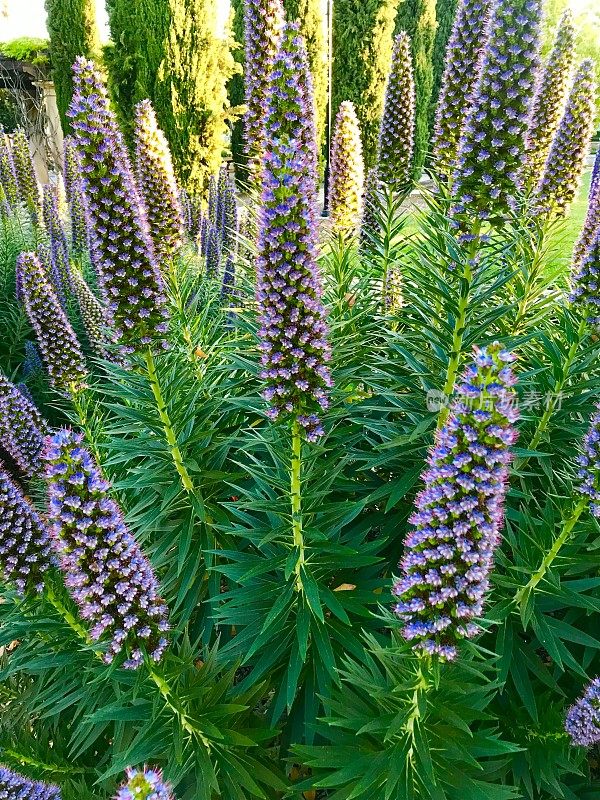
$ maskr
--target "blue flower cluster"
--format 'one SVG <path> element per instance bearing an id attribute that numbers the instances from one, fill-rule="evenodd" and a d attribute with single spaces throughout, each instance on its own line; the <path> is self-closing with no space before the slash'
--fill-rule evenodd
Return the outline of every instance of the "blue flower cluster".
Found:
<path id="1" fill-rule="evenodd" d="M 61 800 L 61 794 L 59 788 L 56 786 L 36 781 L 32 781 L 0 764 L 0 797 L 4 800 Z"/>
<path id="2" fill-rule="evenodd" d="M 164 781 L 161 770 L 145 767 L 141 770 L 127 768 L 127 779 L 123 785 L 118 790 L 115 800 L 174 800 L 171 787 Z"/>
<path id="3" fill-rule="evenodd" d="M 38 471 L 41 464 L 41 455 L 44 444 L 44 438 L 48 433 L 48 426 L 37 408 L 29 398 L 16 386 L 9 381 L 4 375 L 0 374 L 0 441 L 2 447 L 26 477 L 33 477 Z"/>
<path id="4" fill-rule="evenodd" d="M 80 610 L 81 616 L 92 623 L 91 638 L 95 641 L 107 637 L 110 642 L 104 657 L 108 664 L 125 649 L 129 654 L 123 665 L 127 669 L 137 669 L 142 663 L 146 652 L 155 662 L 160 660 L 167 646 L 168 610 L 159 595 L 159 586 L 151 566 L 123 521 L 120 509 L 108 494 L 110 487 L 89 453 L 82 445 L 83 436 L 68 430 L 61 430 L 48 439 L 44 456 L 49 493 L 49 519 L 65 576 L 65 583 Z"/>
<path id="5" fill-rule="evenodd" d="M 573 744 L 579 746 L 588 747 L 600 743 L 600 678 L 596 678 L 587 687 L 584 694 L 568 711 L 565 723 L 565 729 L 571 739 Z"/>
<path id="6" fill-rule="evenodd" d="M 410 37 L 402 31 L 395 39 L 392 57 L 392 65 L 386 87 L 384 107 L 379 134 L 377 164 L 379 177 L 381 181 L 392 186 L 403 187 L 410 181 L 414 146 L 415 114 L 415 90 Z"/>
<path id="7" fill-rule="evenodd" d="M 518 415 L 515 403 L 515 378 L 510 366 L 515 357 L 496 343 L 487 348 L 475 349 L 474 361 L 466 370 L 462 384 L 458 386 L 446 425 L 438 432 L 423 478 L 425 487 L 416 499 L 416 511 L 409 521 L 415 527 L 406 537 L 404 557 L 400 565 L 403 574 L 392 590 L 398 599 L 394 609 L 403 622 L 403 635 L 416 649 L 446 660 L 455 659 L 460 639 L 474 636 L 479 630 L 473 620 L 481 615 L 495 553 L 503 523 L 503 509 L 512 445 L 518 436 L 514 425 Z"/>

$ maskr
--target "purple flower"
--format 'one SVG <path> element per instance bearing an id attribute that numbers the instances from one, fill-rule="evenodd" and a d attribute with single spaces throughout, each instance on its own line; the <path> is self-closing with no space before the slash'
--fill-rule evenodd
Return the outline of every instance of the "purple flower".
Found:
<path id="1" fill-rule="evenodd" d="M 59 390 L 68 391 L 81 387 L 85 382 L 87 372 L 83 355 L 75 333 L 64 312 L 57 296 L 47 279 L 42 266 L 35 253 L 23 253 L 18 257 L 17 268 L 20 278 L 24 305 L 27 316 L 36 335 L 38 346 L 52 385 Z"/>
<path id="2" fill-rule="evenodd" d="M 235 287 L 235 265 L 233 257 L 230 255 L 227 259 L 224 269 L 221 290 L 221 301 L 228 301 L 233 295 Z"/>
<path id="3" fill-rule="evenodd" d="M 590 196 L 595 192 L 598 185 L 598 181 L 600 177 L 600 150 L 598 150 L 595 157 L 591 179 L 590 188 Z"/>
<path id="4" fill-rule="evenodd" d="M 157 339 L 166 347 L 164 337 L 169 323 L 163 280 L 157 265 L 144 209 L 134 182 L 126 149 L 114 115 L 109 106 L 105 85 L 93 62 L 80 57 L 74 64 L 74 93 L 69 112 L 82 170 L 92 239 L 92 259 L 99 276 L 99 282 L 111 324 L 118 342 L 126 352 L 140 351 Z"/>
<path id="5" fill-rule="evenodd" d="M 600 230 L 600 182 L 594 180 L 594 174 L 592 177 L 588 202 L 588 209 L 585 221 L 580 236 L 575 245 L 572 262 L 572 269 L 573 271 L 579 268 L 590 249 L 596 236 Z M 595 157 L 594 170 L 600 169 L 600 149 Z"/>
<path id="6" fill-rule="evenodd" d="M 575 29 L 573 23 L 572 13 L 567 9 L 561 18 L 553 48 L 543 68 L 539 73 L 535 95 L 531 107 L 526 142 L 526 161 L 524 165 L 522 180 L 523 184 L 535 187 L 541 179 L 552 141 L 558 127 L 568 93 L 575 53 Z"/>
<path id="7" fill-rule="evenodd" d="M 379 199 L 381 188 L 377 167 L 373 167 L 368 171 L 364 185 L 364 194 L 362 204 L 363 211 L 361 220 L 360 235 L 361 248 L 368 247 L 373 238 L 379 230 L 379 215 L 380 203 Z"/>
<path id="8" fill-rule="evenodd" d="M 595 678 L 587 687 L 584 694 L 568 711 L 565 722 L 565 729 L 571 738 L 573 745 L 586 747 L 590 747 L 600 742 L 600 678 Z"/>
<path id="9" fill-rule="evenodd" d="M 391 68 L 386 87 L 384 107 L 379 136 L 377 162 L 380 181 L 390 185 L 403 187 L 410 181 L 414 144 L 415 114 L 415 89 L 410 38 L 404 31 L 395 37 Z"/>
<path id="10" fill-rule="evenodd" d="M 540 32 L 541 0 L 496 0 L 489 27 L 489 35 L 481 55 L 479 72 L 474 89 L 471 104 L 462 130 L 454 175 L 453 196 L 454 203 L 453 214 L 464 227 L 470 227 L 475 220 L 495 220 L 504 218 L 516 204 L 519 187 L 519 176 L 523 165 L 530 104 L 534 94 Z"/>
<path id="11" fill-rule="evenodd" d="M 588 320 L 592 325 L 600 325 L 600 226 L 595 233 L 592 243 L 579 264 L 574 265 L 572 280 L 572 289 L 570 300 L 575 303 L 579 302 L 585 305 L 589 315 Z"/>
<path id="12" fill-rule="evenodd" d="M 584 168 L 594 130 L 597 86 L 594 77 L 594 63 L 587 58 L 581 64 L 574 81 L 565 110 L 548 155 L 543 174 L 538 186 L 535 201 L 540 208 L 564 215 L 575 197 Z"/>
<path id="13" fill-rule="evenodd" d="M 222 243 L 221 248 L 223 252 L 230 254 L 234 252 L 237 237 L 239 221 L 235 186 L 226 166 L 224 165 L 220 170 L 218 187 L 219 195 L 218 215 L 217 224 L 220 231 Z"/>
<path id="14" fill-rule="evenodd" d="M 347 237 L 356 235 L 360 223 L 364 185 L 364 167 L 360 129 L 354 106 L 351 102 L 343 102 L 340 106 L 336 119 L 331 149 L 331 179 L 329 189 L 329 207 L 332 226 L 332 233 L 336 236 Z"/>
<path id="15" fill-rule="evenodd" d="M 61 800 L 61 795 L 59 787 L 41 782 L 31 780 L 11 770 L 4 766 L 0 765 L 0 797 L 9 800 Z"/>
<path id="16" fill-rule="evenodd" d="M 49 519 L 56 548 L 60 555 L 66 586 L 79 607 L 81 616 L 91 624 L 90 636 L 94 640 L 109 640 L 110 644 L 104 658 L 108 664 L 125 649 L 128 655 L 123 667 L 136 670 L 142 663 L 146 652 L 155 662 L 160 660 L 167 646 L 168 610 L 159 595 L 159 586 L 151 566 L 126 526 L 119 508 L 109 495 L 110 484 L 105 480 L 90 454 L 82 445 L 83 436 L 68 430 L 62 430 L 47 439 L 47 446 L 44 455 L 49 498 Z"/>
<path id="17" fill-rule="evenodd" d="M 154 110 L 149 100 L 144 100 L 135 107 L 135 131 L 134 131 L 138 185 L 146 208 L 147 217 L 156 255 L 160 263 L 171 258 L 183 243 L 183 216 L 178 188 L 173 168 L 171 155 L 166 138 L 158 126 Z"/>
<path id="18" fill-rule="evenodd" d="M 315 207 L 315 140 L 310 148 L 305 147 L 311 130 L 314 134 L 313 106 L 306 94 L 308 68 L 297 26 L 289 23 L 283 30 L 281 47 L 274 64 L 269 92 L 266 126 L 271 144 L 262 161 L 262 188 L 256 268 L 257 276 L 257 302 L 260 314 L 261 377 L 266 385 L 264 396 L 271 405 L 270 416 L 293 415 L 303 427 L 310 440 L 322 433 L 316 410 L 328 406 L 326 389 L 332 385 L 328 367 L 329 349 L 317 262 L 318 224 Z"/>
<path id="19" fill-rule="evenodd" d="M 474 362 L 467 368 L 445 425 L 438 433 L 422 478 L 425 486 L 416 500 L 416 510 L 410 521 L 415 528 L 406 536 L 404 557 L 400 565 L 403 574 L 392 590 L 398 601 L 394 609 L 403 623 L 403 635 L 418 650 L 449 660 L 456 658 L 459 640 L 477 635 L 478 626 L 472 621 L 481 615 L 497 545 L 503 523 L 503 509 L 512 445 L 518 436 L 513 424 L 519 416 L 515 406 L 514 378 L 510 365 L 515 357 L 496 343 L 485 349 L 475 348 Z"/>
<path id="20" fill-rule="evenodd" d="M 17 211 L 19 200 L 19 193 L 12 155 L 10 145 L 5 133 L 0 125 L 0 187 L 3 191 L 9 209 L 13 212 Z"/>
<path id="21" fill-rule="evenodd" d="M 0 439 L 3 448 L 26 476 L 33 477 L 39 470 L 41 462 L 41 454 L 44 444 L 44 438 L 48 433 L 48 425 L 30 398 L 16 386 L 9 381 L 4 375 L 0 374 Z"/>
<path id="22" fill-rule="evenodd" d="M 446 175 L 451 175 L 457 155 L 459 140 L 478 74 L 478 64 L 482 50 L 486 41 L 490 7 L 490 0 L 460 0 L 456 13 L 452 31 L 447 48 L 444 72 L 437 109 L 433 139 L 433 151 L 437 168 Z"/>
<path id="23" fill-rule="evenodd" d="M 42 371 L 43 365 L 37 348 L 34 342 L 27 340 L 25 342 L 25 358 L 22 366 L 22 370 L 24 378 L 27 378 L 28 376 L 37 374 Z"/>
<path id="24" fill-rule="evenodd" d="M 580 493 L 589 498 L 590 502 L 590 510 L 593 515 L 600 519 L 600 406 L 597 406 L 595 411 L 590 420 L 590 426 L 583 442 L 583 450 L 578 460 L 580 468 L 578 475 Z"/>
<path id="25" fill-rule="evenodd" d="M 244 7 L 245 42 L 245 70 L 244 75 L 246 112 L 244 120 L 246 151 L 252 165 L 256 166 L 262 157 L 266 144 L 264 124 L 266 119 L 269 81 L 273 64 L 279 48 L 281 32 L 284 22 L 284 12 L 281 0 L 245 0 Z"/>
<path id="26" fill-rule="evenodd" d="M 208 229 L 206 237 L 206 270 L 208 275 L 216 275 L 219 271 L 221 259 L 221 239 L 217 225 L 208 221 Z"/>
<path id="27" fill-rule="evenodd" d="M 130 768 L 126 770 L 127 779 L 118 791 L 115 800 L 174 800 L 171 787 L 164 781 L 161 770 L 144 766 L 142 770 Z"/>
<path id="28" fill-rule="evenodd" d="M 107 346 L 108 342 L 115 341 L 109 326 L 105 309 L 89 287 L 82 275 L 75 270 L 72 275 L 72 289 L 78 304 L 80 316 L 89 342 L 93 350 L 101 359 L 111 359 Z"/>
<path id="29" fill-rule="evenodd" d="M 43 190 L 43 196 L 42 207 L 44 223 L 50 244 L 51 261 L 59 277 L 61 289 L 57 293 L 64 296 L 67 287 L 71 286 L 71 273 L 68 244 L 66 234 L 59 214 L 57 196 L 55 187 L 51 185 L 44 185 Z"/>
<path id="30" fill-rule="evenodd" d="M 64 171 L 65 187 L 69 211 L 70 221 L 71 244 L 74 252 L 80 254 L 86 252 L 89 248 L 89 224 L 85 198 L 83 188 L 82 169 L 74 138 L 70 136 L 64 139 Z"/>
<path id="31" fill-rule="evenodd" d="M 26 206 L 34 224 L 38 223 L 40 219 L 40 191 L 27 138 L 23 130 L 17 130 L 12 137 L 12 157 L 19 198 L 22 203 Z"/>

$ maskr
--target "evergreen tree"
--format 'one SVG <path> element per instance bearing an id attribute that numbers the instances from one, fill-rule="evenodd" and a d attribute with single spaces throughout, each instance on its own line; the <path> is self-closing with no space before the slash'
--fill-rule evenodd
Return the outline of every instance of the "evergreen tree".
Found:
<path id="1" fill-rule="evenodd" d="M 57 104 L 63 130 L 67 134 L 71 128 L 66 113 L 70 103 L 73 89 L 72 80 L 72 66 L 78 56 L 82 55 L 91 58 L 96 58 L 99 50 L 99 41 L 94 0 L 45 0 L 45 7 L 47 14 L 47 27 L 50 38 L 50 53 L 52 65 L 52 77 L 55 85 Z"/>
<path id="2" fill-rule="evenodd" d="M 432 131 L 435 117 L 435 113 L 442 82 L 446 51 L 456 12 L 458 0 L 436 0 L 436 12 L 437 26 L 432 58 L 433 72 L 433 77 L 431 99 L 429 106 L 428 117 L 429 130 Z"/>
<path id="3" fill-rule="evenodd" d="M 284 0 L 284 7 L 287 19 L 298 21 L 301 33 L 305 40 L 309 64 L 313 78 L 313 87 L 316 110 L 316 124 L 317 142 L 319 150 L 324 140 L 328 93 L 328 52 L 325 22 L 323 12 L 324 0 Z"/>
<path id="4" fill-rule="evenodd" d="M 232 35 L 236 45 L 233 52 L 236 63 L 240 65 L 239 69 L 243 70 L 245 58 L 244 13 L 244 0 L 231 0 L 231 7 L 233 12 L 232 25 Z M 232 156 L 238 179 L 243 179 L 247 178 L 244 166 L 246 162 L 243 139 L 244 124 L 243 119 L 239 118 L 232 124 L 231 143 Z M 244 104 L 245 96 L 243 71 L 240 71 L 233 75 L 228 84 L 228 93 L 230 105 L 234 108 Z"/>
<path id="5" fill-rule="evenodd" d="M 390 69 L 393 44 L 394 24 L 399 0 L 336 0 L 333 5 L 333 71 L 332 86 L 333 113 L 336 114 L 342 101 L 353 101 L 360 124 L 366 167 L 373 167 L 376 160 L 377 146 L 386 82 Z"/>
<path id="6" fill-rule="evenodd" d="M 118 107 L 121 120 L 130 133 L 136 104 L 146 98 L 151 100 L 156 110 L 159 125 L 169 141 L 176 173 L 180 183 L 191 194 L 201 194 L 209 175 L 216 172 L 226 146 L 227 125 L 230 118 L 227 83 L 236 70 L 227 35 L 219 37 L 216 30 L 218 0 L 166 0 L 150 3 L 139 0 L 107 0 L 111 32 L 115 47 L 108 59 L 112 95 Z"/>
<path id="7" fill-rule="evenodd" d="M 411 37 L 414 69 L 416 98 L 415 141 L 415 148 L 413 166 L 413 178 L 418 180 L 422 172 L 429 146 L 430 128 L 430 107 L 434 78 L 433 57 L 436 34 L 436 0 L 402 0 L 396 20 L 396 32 L 405 31 Z"/>

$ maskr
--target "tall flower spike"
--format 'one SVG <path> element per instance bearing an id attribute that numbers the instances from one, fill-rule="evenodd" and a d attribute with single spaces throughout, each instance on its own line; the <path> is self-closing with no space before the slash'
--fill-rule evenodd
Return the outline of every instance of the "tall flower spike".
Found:
<path id="1" fill-rule="evenodd" d="M 145 213 L 134 182 L 125 146 L 114 115 L 110 109 L 105 85 L 93 62 L 78 57 L 74 66 L 74 93 L 69 113 L 82 168 L 91 230 L 93 262 L 99 274 L 99 283 L 117 340 L 127 353 L 143 349 L 158 338 L 164 348 L 168 345 L 162 337 L 168 329 L 168 315 L 163 280 L 157 265 Z"/>
<path id="2" fill-rule="evenodd" d="M 0 372 L 0 440 L 4 449 L 27 477 L 33 477 L 39 470 L 41 463 L 40 459 L 45 437 L 48 432 L 48 426 L 37 408 L 30 399 L 4 376 Z"/>
<path id="3" fill-rule="evenodd" d="M 35 253 L 24 253 L 19 256 L 17 268 L 21 278 L 24 308 L 35 334 L 44 364 L 48 372 L 51 384 L 56 388 L 67 392 L 80 387 L 85 383 L 87 372 L 83 355 L 75 333 L 65 314 L 55 293 L 45 275 L 44 270 Z"/>
<path id="4" fill-rule="evenodd" d="M 126 772 L 126 780 L 122 786 L 118 790 L 115 800 L 174 800 L 171 787 L 164 781 L 161 770 L 145 767 L 141 770 L 128 768 Z"/>
<path id="5" fill-rule="evenodd" d="M 3 189 L 5 198 L 8 205 L 13 213 L 18 208 L 19 198 L 19 192 L 16 178 L 11 150 L 8 140 L 1 126 L 0 127 L 0 185 Z"/>
<path id="6" fill-rule="evenodd" d="M 24 378 L 27 378 L 28 376 L 37 374 L 43 370 L 43 365 L 37 348 L 34 342 L 27 340 L 25 343 L 25 358 L 22 366 L 22 370 Z"/>
<path id="7" fill-rule="evenodd" d="M 223 273 L 221 292 L 221 300 L 226 301 L 230 299 L 234 291 L 235 285 L 235 265 L 233 257 L 230 255 L 227 259 Z"/>
<path id="8" fill-rule="evenodd" d="M 595 157 L 591 179 L 590 184 L 590 196 L 595 192 L 598 186 L 600 175 L 600 150 L 598 150 Z"/>
<path id="9" fill-rule="evenodd" d="M 63 293 L 71 284 L 71 272 L 69 260 L 69 249 L 66 234 L 59 214 L 57 197 L 54 186 L 48 184 L 43 187 L 43 200 L 42 205 L 44 225 L 50 241 L 51 255 L 52 262 L 60 277 Z"/>
<path id="10" fill-rule="evenodd" d="M 394 609 L 404 624 L 403 635 L 417 650 L 449 660 L 455 659 L 460 639 L 477 635 L 478 627 L 473 620 L 481 615 L 491 569 L 503 522 L 503 509 L 512 445 L 518 436 L 513 425 L 518 415 L 515 405 L 514 378 L 510 365 L 515 358 L 496 343 L 487 348 L 475 348 L 474 362 L 467 369 L 452 405 L 447 423 L 438 433 L 422 477 L 425 487 L 416 499 L 416 511 L 410 520 L 414 527 L 405 540 L 405 555 L 401 563 L 402 576 L 393 590 L 398 601 Z"/>
<path id="11" fill-rule="evenodd" d="M 44 456 L 49 495 L 49 519 L 65 575 L 65 583 L 80 610 L 81 617 L 93 623 L 90 634 L 93 641 L 102 639 L 111 641 L 104 658 L 108 664 L 124 650 L 129 654 L 123 667 L 136 670 L 142 663 L 144 651 L 155 661 L 160 660 L 168 644 L 165 634 L 168 629 L 167 609 L 159 594 L 159 587 L 151 566 L 124 523 L 120 509 L 108 494 L 110 487 L 89 453 L 82 445 L 83 436 L 68 430 L 61 430 L 48 439 Z"/>
<path id="12" fill-rule="evenodd" d="M 578 460 L 580 468 L 578 475 L 580 493 L 590 499 L 590 512 L 596 517 L 600 519 L 600 406 L 597 406 L 595 412 L 590 419 L 590 426 L 583 442 L 583 450 Z"/>
<path id="13" fill-rule="evenodd" d="M 81 165 L 74 139 L 70 136 L 64 139 L 64 178 L 70 222 L 71 243 L 74 253 L 81 254 L 89 250 L 89 240 L 88 221 L 85 198 L 83 190 L 82 172 Z"/>
<path id="14" fill-rule="evenodd" d="M 61 800 L 61 795 L 59 787 L 41 782 L 31 780 L 11 770 L 4 766 L 0 765 L 0 797 L 10 800 Z"/>
<path id="15" fill-rule="evenodd" d="M 540 33 L 541 0 L 497 0 L 490 23 L 489 36 L 481 57 L 480 69 L 471 104 L 461 136 L 453 186 L 454 214 L 467 229 L 476 220 L 500 220 L 517 204 L 521 172 L 525 153 L 525 142 L 530 104 L 534 93 Z"/>
<path id="16" fill-rule="evenodd" d="M 244 9 L 245 41 L 245 96 L 246 112 L 244 120 L 246 152 L 254 169 L 262 157 L 266 144 L 265 131 L 264 127 L 267 111 L 269 79 L 274 61 L 278 51 L 284 20 L 284 12 L 281 0 L 245 0 Z"/>
<path id="17" fill-rule="evenodd" d="M 37 246 L 36 253 L 44 272 L 44 274 L 54 291 L 63 309 L 66 310 L 67 306 L 65 287 L 62 277 L 57 264 L 56 251 L 49 243 L 42 241 Z M 17 297 L 20 301 L 22 296 L 20 271 L 17 270 Z"/>
<path id="18" fill-rule="evenodd" d="M 600 228 L 598 228 L 591 245 L 579 265 L 575 265 L 572 278 L 572 289 L 570 300 L 574 303 L 581 303 L 585 306 L 588 313 L 588 322 L 593 325 L 600 325 Z"/>
<path id="19" fill-rule="evenodd" d="M 26 207 L 34 224 L 40 223 L 40 191 L 27 138 L 23 130 L 17 130 L 12 136 L 12 154 L 19 198 Z"/>
<path id="20" fill-rule="evenodd" d="M 81 319 L 88 340 L 95 353 L 101 358 L 110 360 L 110 354 L 106 348 L 110 340 L 109 327 L 104 308 L 93 293 L 80 272 L 74 271 L 72 275 L 72 288 L 78 304 Z"/>
<path id="21" fill-rule="evenodd" d="M 308 71 L 307 62 L 301 58 L 302 45 L 296 25 L 287 24 L 283 30 L 281 48 L 275 60 L 268 100 L 267 124 L 270 146 L 262 161 L 262 187 L 256 267 L 257 277 L 257 300 L 260 316 L 261 377 L 266 384 L 265 397 L 271 405 L 270 416 L 291 415 L 304 427 L 308 439 L 314 439 L 322 432 L 316 410 L 328 406 L 326 390 L 332 384 L 328 368 L 329 349 L 317 261 L 318 223 L 315 212 L 313 158 L 315 144 L 309 153 L 304 145 L 311 125 L 312 106 L 307 105 L 304 87 L 309 84 L 303 73 Z"/>
<path id="22" fill-rule="evenodd" d="M 552 142 L 560 121 L 569 90 L 575 53 L 575 31 L 572 14 L 568 8 L 561 18 L 553 48 L 539 76 L 536 91 L 531 108 L 526 141 L 526 158 L 523 171 L 522 182 L 525 187 L 535 188 L 541 179 Z"/>
<path id="23" fill-rule="evenodd" d="M 217 225 L 209 222 L 206 245 L 206 270 L 208 275 L 216 275 L 219 270 L 221 259 L 221 239 Z"/>
<path id="24" fill-rule="evenodd" d="M 379 229 L 379 220 L 378 211 L 380 206 L 379 197 L 381 186 L 377 168 L 373 167 L 368 171 L 364 186 L 364 193 L 362 206 L 363 210 L 361 221 L 360 234 L 360 244 L 362 249 L 369 246 Z"/>
<path id="25" fill-rule="evenodd" d="M 594 62 L 586 58 L 579 68 L 562 118 L 551 147 L 537 191 L 536 204 L 547 212 L 565 214 L 573 201 L 580 183 L 594 130 L 597 86 L 594 77 Z"/>
<path id="26" fill-rule="evenodd" d="M 568 711 L 565 723 L 565 729 L 571 739 L 573 745 L 586 747 L 590 747 L 600 742 L 600 678 L 595 678 L 588 686 L 583 695 Z"/>
<path id="27" fill-rule="evenodd" d="M 329 207 L 333 234 L 345 237 L 356 235 L 360 223 L 364 188 L 364 167 L 360 129 L 354 106 L 351 102 L 343 102 L 340 106 L 336 119 L 331 151 L 331 179 L 329 193 Z"/>
<path id="28" fill-rule="evenodd" d="M 2 580 L 13 584 L 20 594 L 40 592 L 44 584 L 43 574 L 53 565 L 53 550 L 50 534 L 39 516 L 0 462 L 0 569 Z M 2 797 L 2 783 L 0 777 L 0 797 Z"/>
<path id="29" fill-rule="evenodd" d="M 158 126 L 154 110 L 149 100 L 144 100 L 135 107 L 135 134 L 136 168 L 139 188 L 146 208 L 148 222 L 157 258 L 161 262 L 170 260 L 183 243 L 183 215 L 169 147 L 166 138 Z"/>
<path id="30" fill-rule="evenodd" d="M 573 270 L 580 268 L 581 265 L 592 245 L 596 236 L 600 230 L 600 183 L 596 183 L 592 178 L 588 203 L 588 208 L 586 218 L 580 235 L 575 245 L 572 262 L 572 266 Z M 600 152 L 599 150 L 595 161 L 595 165 L 600 164 Z"/>
<path id="31" fill-rule="evenodd" d="M 458 145 L 478 73 L 478 65 L 486 39 L 490 13 L 490 0 L 460 0 L 447 48 L 444 72 L 436 114 L 432 145 L 435 163 L 439 171 L 448 177 L 452 174 L 458 152 Z"/>
<path id="32" fill-rule="evenodd" d="M 414 146 L 415 112 L 415 89 L 410 38 L 405 32 L 400 32 L 395 39 L 392 60 L 392 65 L 386 88 L 384 107 L 379 136 L 377 161 L 379 177 L 381 181 L 395 187 L 402 187 L 408 184 L 410 179 Z"/>

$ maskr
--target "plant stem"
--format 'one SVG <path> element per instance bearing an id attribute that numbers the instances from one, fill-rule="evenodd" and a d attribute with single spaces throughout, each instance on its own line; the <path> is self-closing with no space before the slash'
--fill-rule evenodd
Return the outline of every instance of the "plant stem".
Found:
<path id="1" fill-rule="evenodd" d="M 414 741 L 415 735 L 415 728 L 421 718 L 421 693 L 429 691 L 431 684 L 429 678 L 429 656 L 418 656 L 418 665 L 417 680 L 414 689 L 412 699 L 412 708 L 404 727 L 407 734 L 411 737 L 412 741 L 408 750 L 407 758 L 411 763 L 414 757 L 415 747 Z"/>
<path id="2" fill-rule="evenodd" d="M 210 753 L 211 748 L 211 743 L 204 735 L 200 729 L 191 721 L 182 707 L 179 699 L 175 694 L 165 679 L 154 671 L 148 662 L 148 670 L 149 674 L 169 708 L 175 713 L 183 729 L 191 735 L 198 738 Z"/>
<path id="3" fill-rule="evenodd" d="M 526 586 L 519 590 L 515 595 L 514 601 L 518 604 L 524 603 L 532 592 L 544 578 L 563 546 L 569 538 L 581 515 L 588 505 L 588 497 L 583 497 L 578 503 L 569 517 L 564 521 L 561 533 L 557 538 L 549 552 L 545 556 L 538 569 L 531 577 Z"/>
<path id="4" fill-rule="evenodd" d="M 563 366 L 562 374 L 555 384 L 551 397 L 548 402 L 546 410 L 540 419 L 534 434 L 526 449 L 529 450 L 536 450 L 541 441 L 543 435 L 546 430 L 558 403 L 563 389 L 569 378 L 570 369 L 577 353 L 580 344 L 586 330 L 586 320 L 584 316 L 579 325 L 576 338 L 570 348 Z M 515 468 L 523 467 L 528 462 L 529 456 L 515 463 Z"/>
<path id="5" fill-rule="evenodd" d="M 150 384 L 156 403 L 160 419 L 162 423 L 171 456 L 181 480 L 183 486 L 187 492 L 194 493 L 194 486 L 183 460 L 182 456 L 161 389 L 151 348 L 147 348 L 145 355 L 145 361 Z"/>
<path id="6" fill-rule="evenodd" d="M 102 464 L 102 459 L 99 449 L 96 444 L 96 439 L 90 426 L 86 407 L 84 405 L 84 394 L 85 390 L 79 387 L 73 385 L 71 389 L 70 396 L 73 407 L 77 415 L 78 422 L 81 429 L 85 435 L 86 444 L 89 446 L 98 465 Z"/>
<path id="7" fill-rule="evenodd" d="M 295 566 L 296 582 L 296 588 L 299 592 L 302 588 L 301 575 L 301 570 L 305 562 L 305 548 L 303 534 L 303 525 L 301 503 L 301 453 L 302 443 L 300 423 L 295 419 L 292 425 L 292 450 L 290 474 L 290 489 L 292 516 L 293 546 L 299 551 Z"/>
<path id="8" fill-rule="evenodd" d="M 469 305 L 471 285 L 473 278 L 473 261 L 480 245 L 481 222 L 477 221 L 474 226 L 472 234 L 474 238 L 469 246 L 462 276 L 463 282 L 453 330 L 452 348 L 446 374 L 443 390 L 444 395 L 449 399 L 453 393 L 462 353 L 463 341 L 467 318 L 467 313 Z M 443 426 L 449 414 L 449 402 L 440 412 L 438 423 L 438 429 Z"/>

